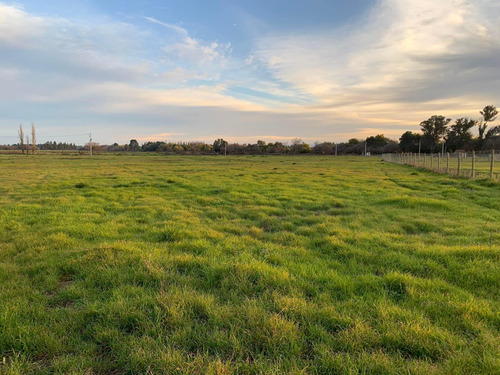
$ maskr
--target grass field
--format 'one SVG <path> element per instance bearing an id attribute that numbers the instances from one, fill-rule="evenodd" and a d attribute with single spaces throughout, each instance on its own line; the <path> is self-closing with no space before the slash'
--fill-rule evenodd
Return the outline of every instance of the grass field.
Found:
<path id="1" fill-rule="evenodd" d="M 458 172 L 459 166 L 458 155 L 451 155 L 448 161 L 446 156 L 439 159 L 439 155 L 434 155 L 431 163 L 431 155 L 429 154 L 419 156 L 416 154 L 407 155 L 399 154 L 384 154 L 384 160 L 403 164 L 407 164 L 415 166 L 429 169 L 435 172 L 444 173 L 448 173 L 455 176 L 459 175 L 463 177 L 471 177 L 473 166 L 472 153 L 468 152 L 466 157 L 462 156 L 460 162 L 460 173 Z M 474 161 L 475 178 L 491 179 L 500 182 L 500 156 L 497 151 L 493 165 L 493 170 L 491 163 L 491 154 L 485 153 L 477 154 Z"/>
<path id="2" fill-rule="evenodd" d="M 221 157 L 140 155 L 94 156 L 0 155 L 0 374 L 484 374 L 500 374 L 500 184 L 483 180 L 454 179 L 412 167 L 381 162 L 379 158 L 345 157 Z"/>
<path id="3" fill-rule="evenodd" d="M 486 176 L 490 173 L 491 163 L 491 155 L 482 155 L 475 158 L 475 171 L 482 173 Z M 470 172 L 472 169 L 472 158 L 469 152 L 468 157 L 463 157 L 461 160 L 461 170 L 468 171 Z M 456 156 L 450 158 L 449 168 L 452 170 L 458 170 L 458 159 Z M 497 160 L 494 164 L 493 170 L 494 174 L 500 174 L 500 160 Z M 447 163 L 446 158 L 442 158 L 440 165 L 440 168 L 444 171 L 446 167 Z M 433 164 L 433 168 L 437 169 L 438 162 L 436 157 L 434 157 Z M 426 163 L 426 167 L 430 169 L 430 158 L 427 158 Z M 424 161 L 423 159 L 418 164 L 423 166 Z"/>

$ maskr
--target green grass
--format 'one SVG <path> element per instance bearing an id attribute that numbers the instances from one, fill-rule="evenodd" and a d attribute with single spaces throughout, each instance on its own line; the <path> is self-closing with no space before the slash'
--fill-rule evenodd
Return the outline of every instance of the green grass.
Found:
<path id="1" fill-rule="evenodd" d="M 491 170 L 491 156 L 485 153 L 476 156 L 475 161 L 475 172 L 481 177 L 488 178 Z M 469 152 L 467 157 L 462 157 L 460 164 L 461 172 L 465 175 L 471 174 L 472 168 L 472 154 Z M 417 161 L 417 165 L 422 167 L 431 168 L 431 164 L 430 155 L 427 155 L 426 160 L 422 155 Z M 451 156 L 449 162 L 449 168 L 451 172 L 456 174 L 458 167 L 458 158 L 455 156 Z M 500 161 L 494 161 L 493 172 L 496 179 L 500 173 Z M 445 157 L 440 159 L 440 168 L 441 172 L 445 172 L 447 165 L 447 159 Z M 437 171 L 438 165 L 438 157 L 434 155 L 432 163 L 432 169 Z M 415 158 L 412 158 L 412 163 L 414 162 Z"/>
<path id="2" fill-rule="evenodd" d="M 500 185 L 491 181 L 455 179 L 406 166 L 381 162 L 378 158 L 344 157 L 204 157 L 137 155 L 97 156 L 0 155 L 0 373 L 5 374 L 400 374 L 499 374 L 500 365 L 500 210 Z"/>

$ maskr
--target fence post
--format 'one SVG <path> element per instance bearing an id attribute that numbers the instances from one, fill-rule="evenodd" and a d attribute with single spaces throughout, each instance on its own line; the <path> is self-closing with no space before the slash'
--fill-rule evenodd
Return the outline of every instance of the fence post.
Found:
<path id="1" fill-rule="evenodd" d="M 449 174 L 449 168 L 450 158 L 450 154 L 451 153 L 447 152 L 447 163 L 446 170 L 446 174 Z"/>
<path id="2" fill-rule="evenodd" d="M 423 167 L 426 168 L 426 154 L 424 154 L 424 160 Z"/>
<path id="3" fill-rule="evenodd" d="M 457 175 L 460 176 L 461 164 L 461 152 L 458 152 L 458 162 Z"/>
<path id="4" fill-rule="evenodd" d="M 414 158 L 413 163 L 414 161 L 414 166 L 417 166 L 417 158 L 416 153 L 413 153 L 413 160 Z"/>
<path id="5" fill-rule="evenodd" d="M 475 177 L 475 151 L 472 151 L 472 167 L 471 178 L 474 179 Z"/>
<path id="6" fill-rule="evenodd" d="M 492 149 L 491 154 L 490 172 L 490 179 L 494 180 L 493 179 L 493 177 L 494 165 L 495 153 L 494 149 Z"/>
<path id="7" fill-rule="evenodd" d="M 437 163 L 438 163 L 437 165 L 438 173 L 441 173 L 440 165 L 441 163 L 441 154 L 438 153 L 438 159 Z"/>
<path id="8" fill-rule="evenodd" d="M 433 153 L 431 153 L 430 160 L 430 169 L 433 170 Z"/>

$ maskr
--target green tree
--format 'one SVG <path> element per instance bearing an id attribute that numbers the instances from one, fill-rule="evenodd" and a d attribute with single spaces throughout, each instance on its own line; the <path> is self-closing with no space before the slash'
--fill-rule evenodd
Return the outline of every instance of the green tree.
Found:
<path id="1" fill-rule="evenodd" d="M 432 153 L 437 148 L 440 142 L 446 133 L 448 124 L 451 120 L 450 118 L 446 118 L 440 115 L 433 115 L 428 119 L 420 123 L 421 128 L 423 133 L 423 139 L 424 143 Z"/>
<path id="2" fill-rule="evenodd" d="M 129 143 L 129 150 L 131 151 L 135 151 L 139 150 L 139 144 L 137 140 L 135 139 L 131 139 Z"/>
<path id="3" fill-rule="evenodd" d="M 267 146 L 265 141 L 259 140 L 257 142 L 257 148 L 260 154 L 267 152 Z"/>
<path id="4" fill-rule="evenodd" d="M 418 152 L 419 150 L 420 143 L 422 139 L 422 135 L 417 133 L 414 133 L 410 131 L 406 131 L 408 132 L 403 133 L 399 140 L 399 149 L 404 152 Z"/>
<path id="5" fill-rule="evenodd" d="M 489 129 L 488 130 L 485 136 L 485 140 L 487 140 L 497 136 L 500 135 L 500 126 L 496 126 Z"/>
<path id="6" fill-rule="evenodd" d="M 498 111 L 495 106 L 491 105 L 487 105 L 489 106 L 484 107 L 482 111 L 480 111 L 480 115 L 481 114 L 483 118 L 481 122 L 478 127 L 479 137 L 480 142 L 487 137 L 484 136 L 489 122 L 495 121 Z M 488 134 L 487 132 L 486 135 Z M 491 133 L 490 136 L 491 138 Z"/>
<path id="7" fill-rule="evenodd" d="M 224 152 L 226 145 L 227 147 L 227 143 L 224 139 L 220 138 L 216 140 L 215 140 L 213 144 L 213 148 L 212 148 L 215 153 L 219 153 Z"/>
<path id="8" fill-rule="evenodd" d="M 475 120 L 466 118 L 458 118 L 455 122 L 447 131 L 446 139 L 446 143 L 449 150 L 454 151 L 458 149 L 463 149 L 466 145 L 472 141 L 473 134 L 469 131 L 478 123 Z"/>
<path id="9" fill-rule="evenodd" d="M 303 141 L 302 146 L 299 152 L 302 153 L 310 153 L 311 151 L 310 145 L 304 142 Z"/>
<path id="10" fill-rule="evenodd" d="M 360 143 L 360 140 L 359 140 L 355 138 L 350 138 L 352 139 L 349 139 L 347 143 L 349 146 L 353 146 Z"/>
<path id="11" fill-rule="evenodd" d="M 372 136 L 367 138 L 366 141 L 368 147 L 382 147 L 388 144 L 391 140 L 383 135 L 384 134 L 378 134 L 380 135 Z"/>
<path id="12" fill-rule="evenodd" d="M 311 151 L 310 145 L 304 142 L 300 138 L 296 138 L 294 139 L 293 139 L 291 144 L 290 149 L 293 153 L 310 153 Z"/>

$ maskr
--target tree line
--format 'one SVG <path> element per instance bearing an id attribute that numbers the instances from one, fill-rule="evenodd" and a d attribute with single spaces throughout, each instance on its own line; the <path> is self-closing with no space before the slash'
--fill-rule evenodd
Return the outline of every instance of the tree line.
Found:
<path id="1" fill-rule="evenodd" d="M 421 133 L 408 131 L 402 134 L 398 141 L 390 139 L 381 134 L 362 139 L 352 138 L 346 142 L 317 142 L 313 145 L 308 144 L 298 137 L 288 142 L 266 142 L 260 139 L 254 144 L 230 143 L 220 137 L 211 144 L 203 142 L 181 142 L 149 141 L 141 144 L 135 139 L 130 140 L 128 144 L 120 145 L 116 143 L 109 145 L 92 144 L 94 152 L 154 152 L 170 154 L 218 154 L 241 155 L 288 154 L 307 154 L 340 155 L 356 154 L 361 155 L 367 152 L 374 154 L 401 152 L 421 152 L 425 153 L 440 151 L 474 150 L 478 151 L 483 150 L 500 149 L 500 125 L 494 126 L 489 125 L 497 119 L 498 111 L 494 105 L 488 105 L 480 111 L 481 119 L 459 118 L 450 126 L 452 120 L 441 115 L 434 115 L 420 123 Z M 48 150 L 88 150 L 89 144 L 80 147 L 73 143 L 58 142 L 47 142 L 37 145 L 35 127 L 32 123 L 31 138 L 25 134 L 22 125 L 18 128 L 19 143 L 11 146 L 5 146 L 0 147 L 6 149 L 19 149 L 24 153 L 30 151 L 34 153 L 35 149 Z M 477 137 L 472 131 L 477 126 Z"/>
<path id="2" fill-rule="evenodd" d="M 330 155 L 363 154 L 367 151 L 372 153 L 395 152 L 398 150 L 398 143 L 380 134 L 380 135 L 369 137 L 365 140 L 353 138 L 346 142 L 337 143 L 331 142 L 317 142 L 313 145 L 308 144 L 298 137 L 288 142 L 266 142 L 260 139 L 255 143 L 242 144 L 238 143 L 231 143 L 221 138 L 215 140 L 211 145 L 203 142 L 178 142 L 150 141 L 146 142 L 141 145 L 134 139 L 130 140 L 129 144 L 123 145 L 104 146 L 99 146 L 97 150 L 108 151 L 157 152 L 171 154 L 216 154 L 239 155 L 256 155 L 297 154 L 319 154 Z"/>
<path id="3" fill-rule="evenodd" d="M 276 142 L 267 143 L 261 139 L 254 144 L 229 143 L 223 139 L 216 139 L 211 145 L 203 142 L 175 142 L 152 141 L 146 142 L 141 145 L 134 139 L 130 140 L 129 144 L 120 146 L 116 143 L 112 146 L 107 146 L 107 151 L 137 151 L 188 154 L 225 154 L 238 155 L 261 154 L 315 154 L 332 155 L 363 154 L 367 152 L 374 154 L 401 152 L 434 152 L 440 150 L 453 152 L 457 150 L 483 150 L 500 149 L 500 125 L 494 126 L 488 125 L 497 119 L 498 109 L 493 105 L 488 105 L 480 111 L 481 119 L 462 118 L 456 119 L 454 124 L 448 126 L 452 120 L 441 115 L 434 115 L 420 123 L 421 133 L 416 133 L 409 131 L 402 134 L 398 141 L 390 139 L 381 134 L 361 139 L 353 138 L 346 142 L 317 142 L 312 146 L 298 138 L 293 139 L 290 143 Z M 478 130 L 478 137 L 473 136 L 472 129 L 477 126 Z"/>
<path id="4" fill-rule="evenodd" d="M 459 150 L 476 151 L 496 149 L 500 149 L 500 125 L 494 126 L 489 126 L 490 123 L 496 120 L 498 112 L 497 108 L 493 105 L 488 105 L 480 111 L 481 119 L 473 119 L 464 117 L 456 119 L 454 123 L 449 125 L 452 119 L 441 115 L 435 115 L 420 123 L 422 133 L 414 133 L 410 131 L 405 132 L 400 138 L 399 147 L 402 152 L 429 152 L 433 153 L 437 150 L 445 150 L 451 152 Z M 472 130 L 477 126 L 477 138 L 473 135 Z"/>

